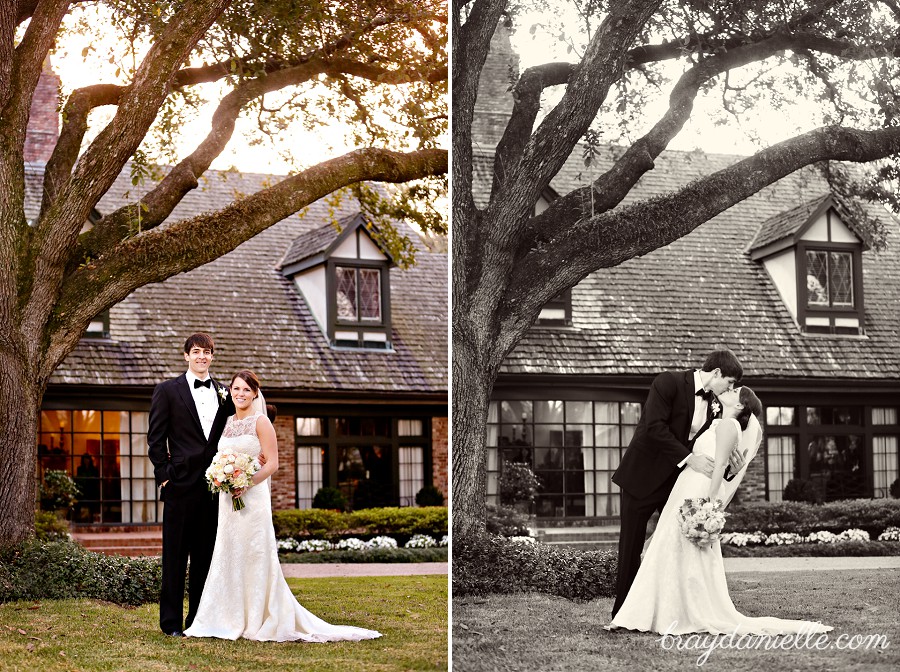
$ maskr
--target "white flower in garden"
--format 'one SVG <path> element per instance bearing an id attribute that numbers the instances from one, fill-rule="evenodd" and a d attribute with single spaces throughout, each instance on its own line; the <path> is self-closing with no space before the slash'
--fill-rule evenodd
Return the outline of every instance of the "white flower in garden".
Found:
<path id="1" fill-rule="evenodd" d="M 430 535 L 416 534 L 405 544 L 404 548 L 429 548 L 434 547 L 437 545 L 435 540 Z"/>

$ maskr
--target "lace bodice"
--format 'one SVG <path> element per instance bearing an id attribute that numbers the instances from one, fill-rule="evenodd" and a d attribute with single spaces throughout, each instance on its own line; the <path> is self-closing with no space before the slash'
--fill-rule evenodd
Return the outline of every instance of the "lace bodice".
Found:
<path id="1" fill-rule="evenodd" d="M 256 429 L 257 420 L 262 413 L 257 412 L 252 415 L 239 420 L 233 415 L 228 418 L 219 443 L 219 450 L 226 449 L 235 449 L 255 457 L 259 455 L 261 448 Z"/>

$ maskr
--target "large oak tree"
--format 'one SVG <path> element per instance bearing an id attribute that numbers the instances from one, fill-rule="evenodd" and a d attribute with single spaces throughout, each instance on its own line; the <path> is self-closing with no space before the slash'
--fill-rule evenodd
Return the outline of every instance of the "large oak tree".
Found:
<path id="1" fill-rule="evenodd" d="M 891 199 L 882 184 L 897 179 L 896 161 L 900 155 L 900 99 L 896 86 L 900 62 L 900 5 L 894 2 L 769 0 L 637 0 L 630 2 L 583 0 L 544 3 L 546 24 L 563 4 L 577 9 L 587 28 L 584 45 L 575 45 L 576 62 L 552 62 L 528 68 L 512 82 L 512 112 L 496 148 L 487 203 L 476 201 L 472 131 L 479 83 L 493 33 L 501 22 L 516 23 L 516 11 L 508 0 L 452 0 L 453 166 L 452 170 L 453 516 L 455 534 L 477 531 L 484 525 L 486 419 L 491 391 L 503 361 L 534 322 L 544 303 L 598 269 L 612 267 L 671 243 L 755 192 L 806 165 L 880 160 L 877 178 L 868 184 L 845 179 L 846 172 L 825 169 L 843 195 Z M 718 100 L 723 112 L 751 115 L 799 92 L 820 98 L 819 127 L 766 147 L 725 169 L 707 175 L 674 192 L 624 205 L 626 196 L 688 122 L 700 97 Z M 591 185 L 560 196 L 538 215 L 534 206 L 581 140 L 616 137 L 622 127 L 647 129 L 627 142 L 610 168 L 595 176 Z M 656 118 L 648 118 L 650 107 L 643 104 L 648 87 L 668 86 L 668 107 Z M 673 64 L 680 64 L 678 76 L 671 77 Z M 546 93 L 561 90 L 558 100 Z"/>
<path id="2" fill-rule="evenodd" d="M 106 0 L 83 4 L 98 13 L 73 21 L 82 3 L 65 0 L 0 0 L 0 513 L 0 542 L 24 539 L 34 525 L 36 438 L 43 394 L 54 370 L 73 349 L 91 320 L 141 286 L 160 281 L 218 258 L 269 226 L 336 190 L 366 182 L 405 183 L 426 178 L 440 181 L 447 171 L 447 151 L 440 146 L 447 124 L 446 6 L 439 0 Z M 175 222 L 168 216 L 228 146 L 240 115 L 251 117 L 284 148 L 291 145 L 290 120 L 297 119 L 310 129 L 340 121 L 353 125 L 359 149 L 328 160 L 307 156 L 292 174 L 267 188 L 211 212 Z M 107 57 L 121 64 L 114 78 L 74 90 L 64 99 L 59 137 L 44 170 L 42 199 L 37 220 L 27 218 L 24 149 L 33 96 L 46 59 L 70 31 L 87 33 L 95 40 L 84 52 L 84 67 L 99 72 Z M 171 167 L 139 200 L 86 225 L 95 206 L 124 168 L 139 177 L 151 170 L 155 159 L 166 159 Z M 165 141 L 208 95 L 197 87 L 217 82 L 221 93 L 207 133 L 180 155 Z M 412 214 L 413 196 L 441 188 L 419 182 L 406 194 L 398 187 L 396 213 Z M 114 111 L 105 122 L 95 111 L 105 106 Z M 421 221 L 436 223 L 426 212 Z"/>

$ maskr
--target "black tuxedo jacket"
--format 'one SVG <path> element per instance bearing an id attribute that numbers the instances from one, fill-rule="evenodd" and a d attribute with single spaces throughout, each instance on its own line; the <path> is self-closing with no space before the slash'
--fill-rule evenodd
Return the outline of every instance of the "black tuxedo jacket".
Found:
<path id="1" fill-rule="evenodd" d="M 688 437 L 697 399 L 694 387 L 694 370 L 679 372 L 663 372 L 656 377 L 652 384 L 634 435 L 612 479 L 621 488 L 632 496 L 639 498 L 645 497 L 661 486 L 677 469 L 677 465 L 691 453 Z"/>
<path id="2" fill-rule="evenodd" d="M 160 497 L 164 500 L 184 494 L 198 487 L 214 455 L 228 416 L 236 412 L 229 394 L 224 400 L 219 396 L 220 403 L 208 440 L 204 436 L 199 416 L 186 375 L 182 375 L 159 384 L 154 389 L 149 417 L 148 440 L 148 455 L 154 467 L 156 485 L 160 486 L 164 481 L 169 481 L 161 491 Z M 226 388 L 216 381 L 212 381 L 216 392 Z"/>

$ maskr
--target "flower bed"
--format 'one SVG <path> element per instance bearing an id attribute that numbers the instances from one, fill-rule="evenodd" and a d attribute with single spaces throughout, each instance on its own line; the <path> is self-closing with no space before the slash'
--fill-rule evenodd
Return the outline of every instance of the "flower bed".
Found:
<path id="1" fill-rule="evenodd" d="M 318 509 L 277 511 L 272 514 L 277 539 L 293 538 L 297 540 L 312 539 L 335 541 L 344 538 L 378 536 L 389 536 L 402 540 L 403 544 L 416 535 L 426 535 L 439 539 L 448 532 L 448 509 L 444 507 L 388 507 L 384 508 L 365 509 L 349 513 Z"/>
<path id="2" fill-rule="evenodd" d="M 319 539 L 308 539 L 298 540 L 294 538 L 280 539 L 277 543 L 280 552 L 304 553 L 315 553 L 327 551 L 351 551 L 364 552 L 376 549 L 398 549 L 399 545 L 396 539 L 386 536 L 378 536 L 364 541 L 355 537 L 341 539 L 335 542 Z M 448 546 L 448 538 L 445 534 L 439 541 L 428 535 L 416 534 L 403 544 L 403 548 L 407 549 L 442 548 Z"/>
<path id="3" fill-rule="evenodd" d="M 729 510 L 726 529 L 749 531 L 759 531 L 767 535 L 782 532 L 807 536 L 818 531 L 826 531 L 838 534 L 846 530 L 857 529 L 866 531 L 873 538 L 890 527 L 900 527 L 900 499 L 858 499 L 831 502 L 819 505 L 802 502 L 770 502 L 749 504 Z"/>

